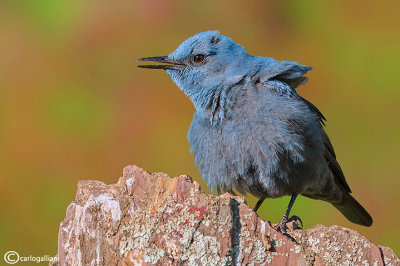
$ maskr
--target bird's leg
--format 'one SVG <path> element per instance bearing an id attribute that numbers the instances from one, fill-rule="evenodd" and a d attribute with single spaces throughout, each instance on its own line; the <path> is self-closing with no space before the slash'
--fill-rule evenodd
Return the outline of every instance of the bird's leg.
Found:
<path id="1" fill-rule="evenodd" d="M 283 233 L 286 232 L 286 224 L 289 220 L 288 218 L 292 207 L 297 197 L 297 195 L 292 195 L 292 196 L 286 211 L 284 215 L 280 221 L 275 227 L 275 229 Z M 296 218 L 300 219 L 296 216 L 295 220 Z M 300 221 L 302 224 L 301 220 Z"/>
<path id="2" fill-rule="evenodd" d="M 236 194 L 232 189 L 228 191 L 231 195 L 236 196 L 238 195 Z"/>
<path id="3" fill-rule="evenodd" d="M 256 204 L 253 210 L 257 213 L 257 211 L 262 204 L 265 199 L 266 198 L 260 198 Z"/>

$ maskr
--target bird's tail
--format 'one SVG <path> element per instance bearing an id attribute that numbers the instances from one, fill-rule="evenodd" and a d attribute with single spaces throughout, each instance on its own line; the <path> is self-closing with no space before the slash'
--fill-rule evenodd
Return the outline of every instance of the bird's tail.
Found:
<path id="1" fill-rule="evenodd" d="M 332 205 L 338 209 L 348 220 L 356 224 L 362 225 L 365 226 L 371 226 L 373 222 L 372 218 L 368 212 L 362 207 L 360 203 L 355 200 L 349 193 L 344 192 L 343 195 L 342 201 L 339 203 L 332 203 Z"/>

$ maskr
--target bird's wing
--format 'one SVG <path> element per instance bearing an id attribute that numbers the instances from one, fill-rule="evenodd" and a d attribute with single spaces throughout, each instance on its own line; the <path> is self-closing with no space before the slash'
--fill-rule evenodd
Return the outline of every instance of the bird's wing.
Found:
<path id="1" fill-rule="evenodd" d="M 312 104 L 303 98 L 297 95 L 295 91 L 286 84 L 282 86 L 282 82 L 273 80 L 268 82 L 270 86 L 270 90 L 277 92 L 282 96 L 298 100 L 304 103 L 309 109 L 320 121 L 321 125 L 319 125 L 323 140 L 323 155 L 328 163 L 329 171 L 332 175 L 335 183 L 339 190 L 330 186 L 321 190 L 322 194 L 315 194 L 302 193 L 302 195 L 312 198 L 325 200 L 331 203 L 349 220 L 354 223 L 366 226 L 370 226 L 373 222 L 369 213 L 350 195 L 351 190 L 346 180 L 339 164 L 336 159 L 336 156 L 332 145 L 323 127 L 323 123 L 325 118 L 319 110 Z M 305 131 L 301 124 L 294 120 L 288 120 L 291 130 L 297 131 L 297 134 L 303 134 L 307 141 L 307 137 L 304 133 Z M 339 194 L 332 195 L 332 189 Z"/>
<path id="2" fill-rule="evenodd" d="M 319 119 L 320 123 L 325 126 L 324 120 L 325 122 L 326 120 L 326 118 L 324 116 L 315 105 L 308 101 L 302 97 L 298 95 L 298 96 L 302 102 L 303 101 L 309 108 Z"/>
<path id="3" fill-rule="evenodd" d="M 345 191 L 351 193 L 351 190 L 346 180 L 342 170 L 339 164 L 336 159 L 336 155 L 333 147 L 328 136 L 323 128 L 321 128 L 323 136 L 324 142 L 324 155 L 327 160 L 330 169 L 335 179 L 336 183 L 340 185 Z M 326 119 L 316 106 L 300 96 L 299 97 L 302 101 L 306 103 L 310 110 L 318 117 L 321 124 L 325 125 L 324 121 L 326 121 Z"/>
<path id="4" fill-rule="evenodd" d="M 336 156 L 332 145 L 327 135 L 323 129 L 324 145 L 325 143 L 324 151 L 324 155 L 328 162 L 328 165 L 335 179 L 336 183 L 340 185 L 344 191 L 351 193 L 351 190 L 347 182 L 340 166 L 336 159 Z"/>

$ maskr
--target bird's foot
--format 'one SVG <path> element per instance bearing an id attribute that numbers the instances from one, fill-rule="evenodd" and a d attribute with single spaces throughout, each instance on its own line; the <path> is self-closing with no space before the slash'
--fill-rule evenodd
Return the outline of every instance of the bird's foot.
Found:
<path id="1" fill-rule="evenodd" d="M 297 229 L 301 229 L 303 226 L 302 220 L 297 216 L 293 215 L 289 220 L 287 217 L 288 216 L 283 216 L 279 223 L 274 226 L 274 229 L 284 234 L 288 231 L 287 230 L 293 231 Z"/>
<path id="2" fill-rule="evenodd" d="M 286 223 L 288 223 L 289 218 L 288 220 L 287 216 L 283 216 L 281 220 L 280 219 L 279 223 L 274 226 L 274 229 L 278 231 L 278 232 L 285 233 L 288 228 L 287 229 Z"/>
<path id="3" fill-rule="evenodd" d="M 293 230 L 299 229 L 300 227 L 300 230 L 303 226 L 303 223 L 300 217 L 299 217 L 295 215 L 293 215 L 288 221 L 288 223 L 293 222 Z"/>

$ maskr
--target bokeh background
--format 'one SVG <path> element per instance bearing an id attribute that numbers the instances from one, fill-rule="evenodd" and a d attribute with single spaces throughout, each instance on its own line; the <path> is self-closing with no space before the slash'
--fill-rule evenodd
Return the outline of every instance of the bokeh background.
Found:
<path id="1" fill-rule="evenodd" d="M 399 111 L 399 88 L 400 38 L 399 1 L 301 1 L 233 1 L 135 0 L 106 1 L 2 0 L 0 6 L 0 255 L 11 249 L 23 255 L 56 255 L 58 227 L 68 205 L 74 198 L 79 179 L 95 179 L 110 183 L 117 182 L 125 165 L 136 164 L 150 171 L 161 171 L 173 176 L 189 174 L 207 190 L 193 162 L 186 136 L 193 112 L 192 104 L 163 71 L 150 71 L 137 68 L 136 58 L 169 54 L 182 41 L 196 32 L 217 29 L 245 47 L 250 54 L 274 57 L 280 60 L 296 60 L 315 69 L 308 74 L 310 82 L 297 91 L 318 106 L 328 119 L 326 129 L 334 145 L 340 162 L 354 195 L 371 212 L 375 223 L 371 228 L 364 228 L 350 223 L 329 204 L 300 197 L 292 212 L 303 218 L 306 229 L 320 223 L 328 226 L 336 224 L 357 230 L 374 242 L 391 247 L 399 254 L 400 248 L 399 220 L 400 182 L 398 167 L 400 142 Z M 290 200 L 285 198 L 266 201 L 260 210 L 261 217 L 277 223 Z M 255 198 L 248 197 L 249 205 L 255 204 Z"/>

